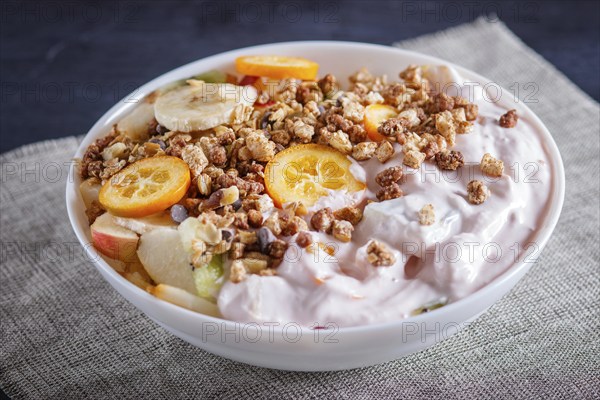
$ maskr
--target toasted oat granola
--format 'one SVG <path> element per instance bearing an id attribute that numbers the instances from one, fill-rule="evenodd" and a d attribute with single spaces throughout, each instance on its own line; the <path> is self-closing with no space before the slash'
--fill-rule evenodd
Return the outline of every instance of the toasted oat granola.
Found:
<path id="1" fill-rule="evenodd" d="M 513 110 L 510 110 L 499 118 L 499 125 L 504 128 L 512 128 L 516 126 L 518 121 L 518 116 L 516 110 L 512 109 Z"/>
<path id="2" fill-rule="evenodd" d="M 490 154 L 486 153 L 483 157 L 480 164 L 481 170 L 484 174 L 494 177 L 498 177 L 502 176 L 504 169 L 504 165 L 502 161 L 495 158 Z"/>
<path id="3" fill-rule="evenodd" d="M 482 204 L 488 198 L 490 194 L 489 190 L 485 184 L 481 181 L 477 180 L 472 180 L 467 184 L 468 201 L 472 204 L 477 205 Z"/>
<path id="4" fill-rule="evenodd" d="M 372 240 L 367 247 L 367 260 L 374 266 L 390 266 L 395 263 L 395 258 L 393 254 L 389 251 L 386 245 L 376 240 Z"/>
<path id="5" fill-rule="evenodd" d="M 426 205 L 422 207 L 418 214 L 419 218 L 419 223 L 422 225 L 432 225 L 435 221 L 435 215 L 434 206 L 431 204 L 426 204 Z"/>
<path id="6" fill-rule="evenodd" d="M 197 242 L 194 259 L 198 265 L 207 263 L 207 254 L 227 254 L 233 261 L 230 270 L 230 281 L 239 283 L 250 275 L 273 276 L 290 243 L 295 242 L 303 249 L 312 246 L 314 238 L 309 231 L 323 232 L 339 242 L 352 242 L 352 233 L 362 218 L 364 203 L 337 209 L 325 208 L 312 213 L 301 201 L 276 206 L 266 190 L 265 166 L 280 152 L 298 145 L 319 144 L 331 147 L 359 162 L 367 162 L 373 158 L 384 164 L 392 160 L 397 163 L 371 178 L 380 187 L 374 195 L 379 202 L 401 197 L 403 171 L 397 153 L 401 149 L 404 165 L 417 169 L 425 162 L 434 162 L 442 169 L 457 169 L 465 163 L 462 154 L 453 150 L 457 135 L 470 132 L 478 115 L 478 107 L 463 98 L 434 92 L 419 66 L 412 65 L 400 72 L 400 82 L 388 82 L 387 77 L 374 75 L 364 68 L 351 76 L 349 90 L 344 90 L 335 76 L 329 74 L 317 81 L 282 80 L 275 91 L 261 90 L 255 106 L 239 105 L 234 109 L 228 122 L 210 129 L 194 132 L 171 131 L 154 120 L 147 123 L 147 130 L 130 137 L 116 125 L 108 135 L 89 146 L 81 162 L 81 177 L 104 182 L 122 169 L 141 159 L 166 155 L 180 158 L 189 166 L 192 183 L 186 195 L 178 202 L 179 212 L 191 217 L 208 216 L 224 237 L 220 243 L 206 247 Z M 377 129 L 383 140 L 373 141 L 365 126 L 366 108 L 375 104 L 393 107 L 398 115 L 382 122 Z M 377 267 L 394 264 L 394 257 L 381 242 L 373 241 L 368 246 L 369 261 Z M 501 176 L 503 169 L 502 162 L 486 154 L 481 164 L 482 172 L 492 176 Z M 469 201 L 475 204 L 483 202 L 489 193 L 485 185 L 471 182 L 469 186 Z M 419 223 L 427 225 L 435 221 L 433 206 L 425 205 L 419 214 Z M 507 127 L 516 124 L 517 116 L 512 111 L 500 118 L 500 124 Z M 87 211 L 91 223 L 104 210 L 97 203 Z M 199 80 L 188 84 L 200 85 Z"/>

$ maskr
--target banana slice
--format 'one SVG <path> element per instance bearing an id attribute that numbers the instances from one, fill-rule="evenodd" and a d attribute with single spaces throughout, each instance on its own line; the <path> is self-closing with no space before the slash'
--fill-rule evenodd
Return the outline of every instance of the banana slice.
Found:
<path id="1" fill-rule="evenodd" d="M 251 86 L 239 86 L 231 84 L 206 83 L 198 80 L 189 80 L 187 85 L 173 89 L 161 95 L 154 104 L 155 118 L 160 124 L 173 131 L 189 132 L 209 129 L 224 124 L 232 122 L 234 111 L 238 106 L 251 106 L 255 101 L 258 95 L 257 90 Z"/>

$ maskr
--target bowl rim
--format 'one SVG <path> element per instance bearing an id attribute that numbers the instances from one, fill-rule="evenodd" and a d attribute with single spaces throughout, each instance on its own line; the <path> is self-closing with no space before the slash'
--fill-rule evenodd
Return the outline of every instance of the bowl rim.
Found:
<path id="1" fill-rule="evenodd" d="M 120 114 L 130 112 L 138 101 L 144 98 L 147 94 L 161 86 L 157 82 L 171 78 L 201 63 L 230 58 L 258 51 L 265 53 L 271 48 L 284 46 L 288 49 L 310 46 L 323 48 L 332 47 L 351 48 L 356 51 L 368 49 L 390 54 L 401 53 L 426 60 L 430 64 L 446 65 L 453 68 L 463 76 L 473 78 L 478 82 L 494 82 L 477 73 L 443 59 L 414 51 L 396 47 L 362 42 L 321 40 L 305 40 L 299 41 L 274 42 L 230 50 L 193 61 L 166 72 L 144 84 L 117 102 L 97 120 L 84 136 L 73 158 L 81 158 L 90 141 L 98 136 L 100 130 L 108 120 Z M 195 319 L 202 323 L 214 323 L 232 325 L 245 323 L 201 314 L 159 299 L 128 281 L 108 264 L 90 243 L 86 235 L 78 226 L 74 198 L 81 200 L 77 189 L 79 181 L 77 170 L 77 163 L 70 163 L 66 191 L 66 202 L 68 217 L 74 232 L 95 267 L 115 280 L 109 282 L 113 287 L 116 282 L 124 289 L 157 307 L 166 309 L 174 313 L 181 313 L 183 317 Z M 538 229 L 532 233 L 530 241 L 534 241 L 539 245 L 541 253 L 558 222 L 563 206 L 566 186 L 564 166 L 558 147 L 551 134 L 538 116 L 523 102 L 517 102 L 513 100 L 511 104 L 526 113 L 545 141 L 546 150 L 551 160 L 552 169 L 551 178 L 553 187 L 550 194 L 548 208 Z M 468 309 L 506 284 L 529 268 L 530 264 L 522 260 L 513 264 L 489 283 L 467 296 L 433 311 L 392 321 L 345 327 L 338 327 L 337 334 L 367 333 L 400 328 L 407 323 L 422 323 L 429 320 L 435 320 L 437 316 L 461 309 Z M 275 333 L 284 331 L 283 324 L 268 328 Z M 251 324 L 246 324 L 249 329 L 263 329 L 262 325 Z M 312 328 L 298 325 L 302 332 L 312 332 Z M 186 77 L 172 78 L 172 82 L 178 80 Z"/>

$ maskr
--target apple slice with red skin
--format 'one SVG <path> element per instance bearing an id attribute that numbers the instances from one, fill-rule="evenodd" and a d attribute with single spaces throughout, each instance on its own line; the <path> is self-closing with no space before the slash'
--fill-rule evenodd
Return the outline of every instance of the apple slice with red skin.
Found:
<path id="1" fill-rule="evenodd" d="M 114 221 L 113 216 L 108 213 L 104 213 L 95 220 L 91 227 L 91 234 L 94 247 L 101 253 L 110 258 L 119 260 L 125 262 L 132 262 L 136 260 L 136 252 L 139 240 L 138 236 L 135 232 L 117 225 Z"/>

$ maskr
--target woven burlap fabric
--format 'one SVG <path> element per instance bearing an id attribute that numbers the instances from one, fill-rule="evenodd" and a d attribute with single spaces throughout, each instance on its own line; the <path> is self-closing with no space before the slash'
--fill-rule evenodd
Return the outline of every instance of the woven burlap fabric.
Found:
<path id="1" fill-rule="evenodd" d="M 519 40 L 500 23 L 479 21 L 443 32 L 398 44 L 402 47 L 438 56 L 479 72 L 505 87 L 518 83 L 536 82 L 538 103 L 527 103 L 548 126 L 560 148 L 566 166 L 567 196 L 560 223 L 538 262 L 513 291 L 460 334 L 416 355 L 375 367 L 332 373 L 293 373 L 251 367 L 213 356 L 170 335 L 121 298 L 99 275 L 86 258 L 69 226 L 64 203 L 66 165 L 79 143 L 76 138 L 37 143 L 2 155 L 1 215 L 0 386 L 13 398 L 117 398 L 212 397 L 367 398 L 372 397 L 419 398 L 590 398 L 600 396 L 600 369 L 599 192 L 599 106 Z"/>

